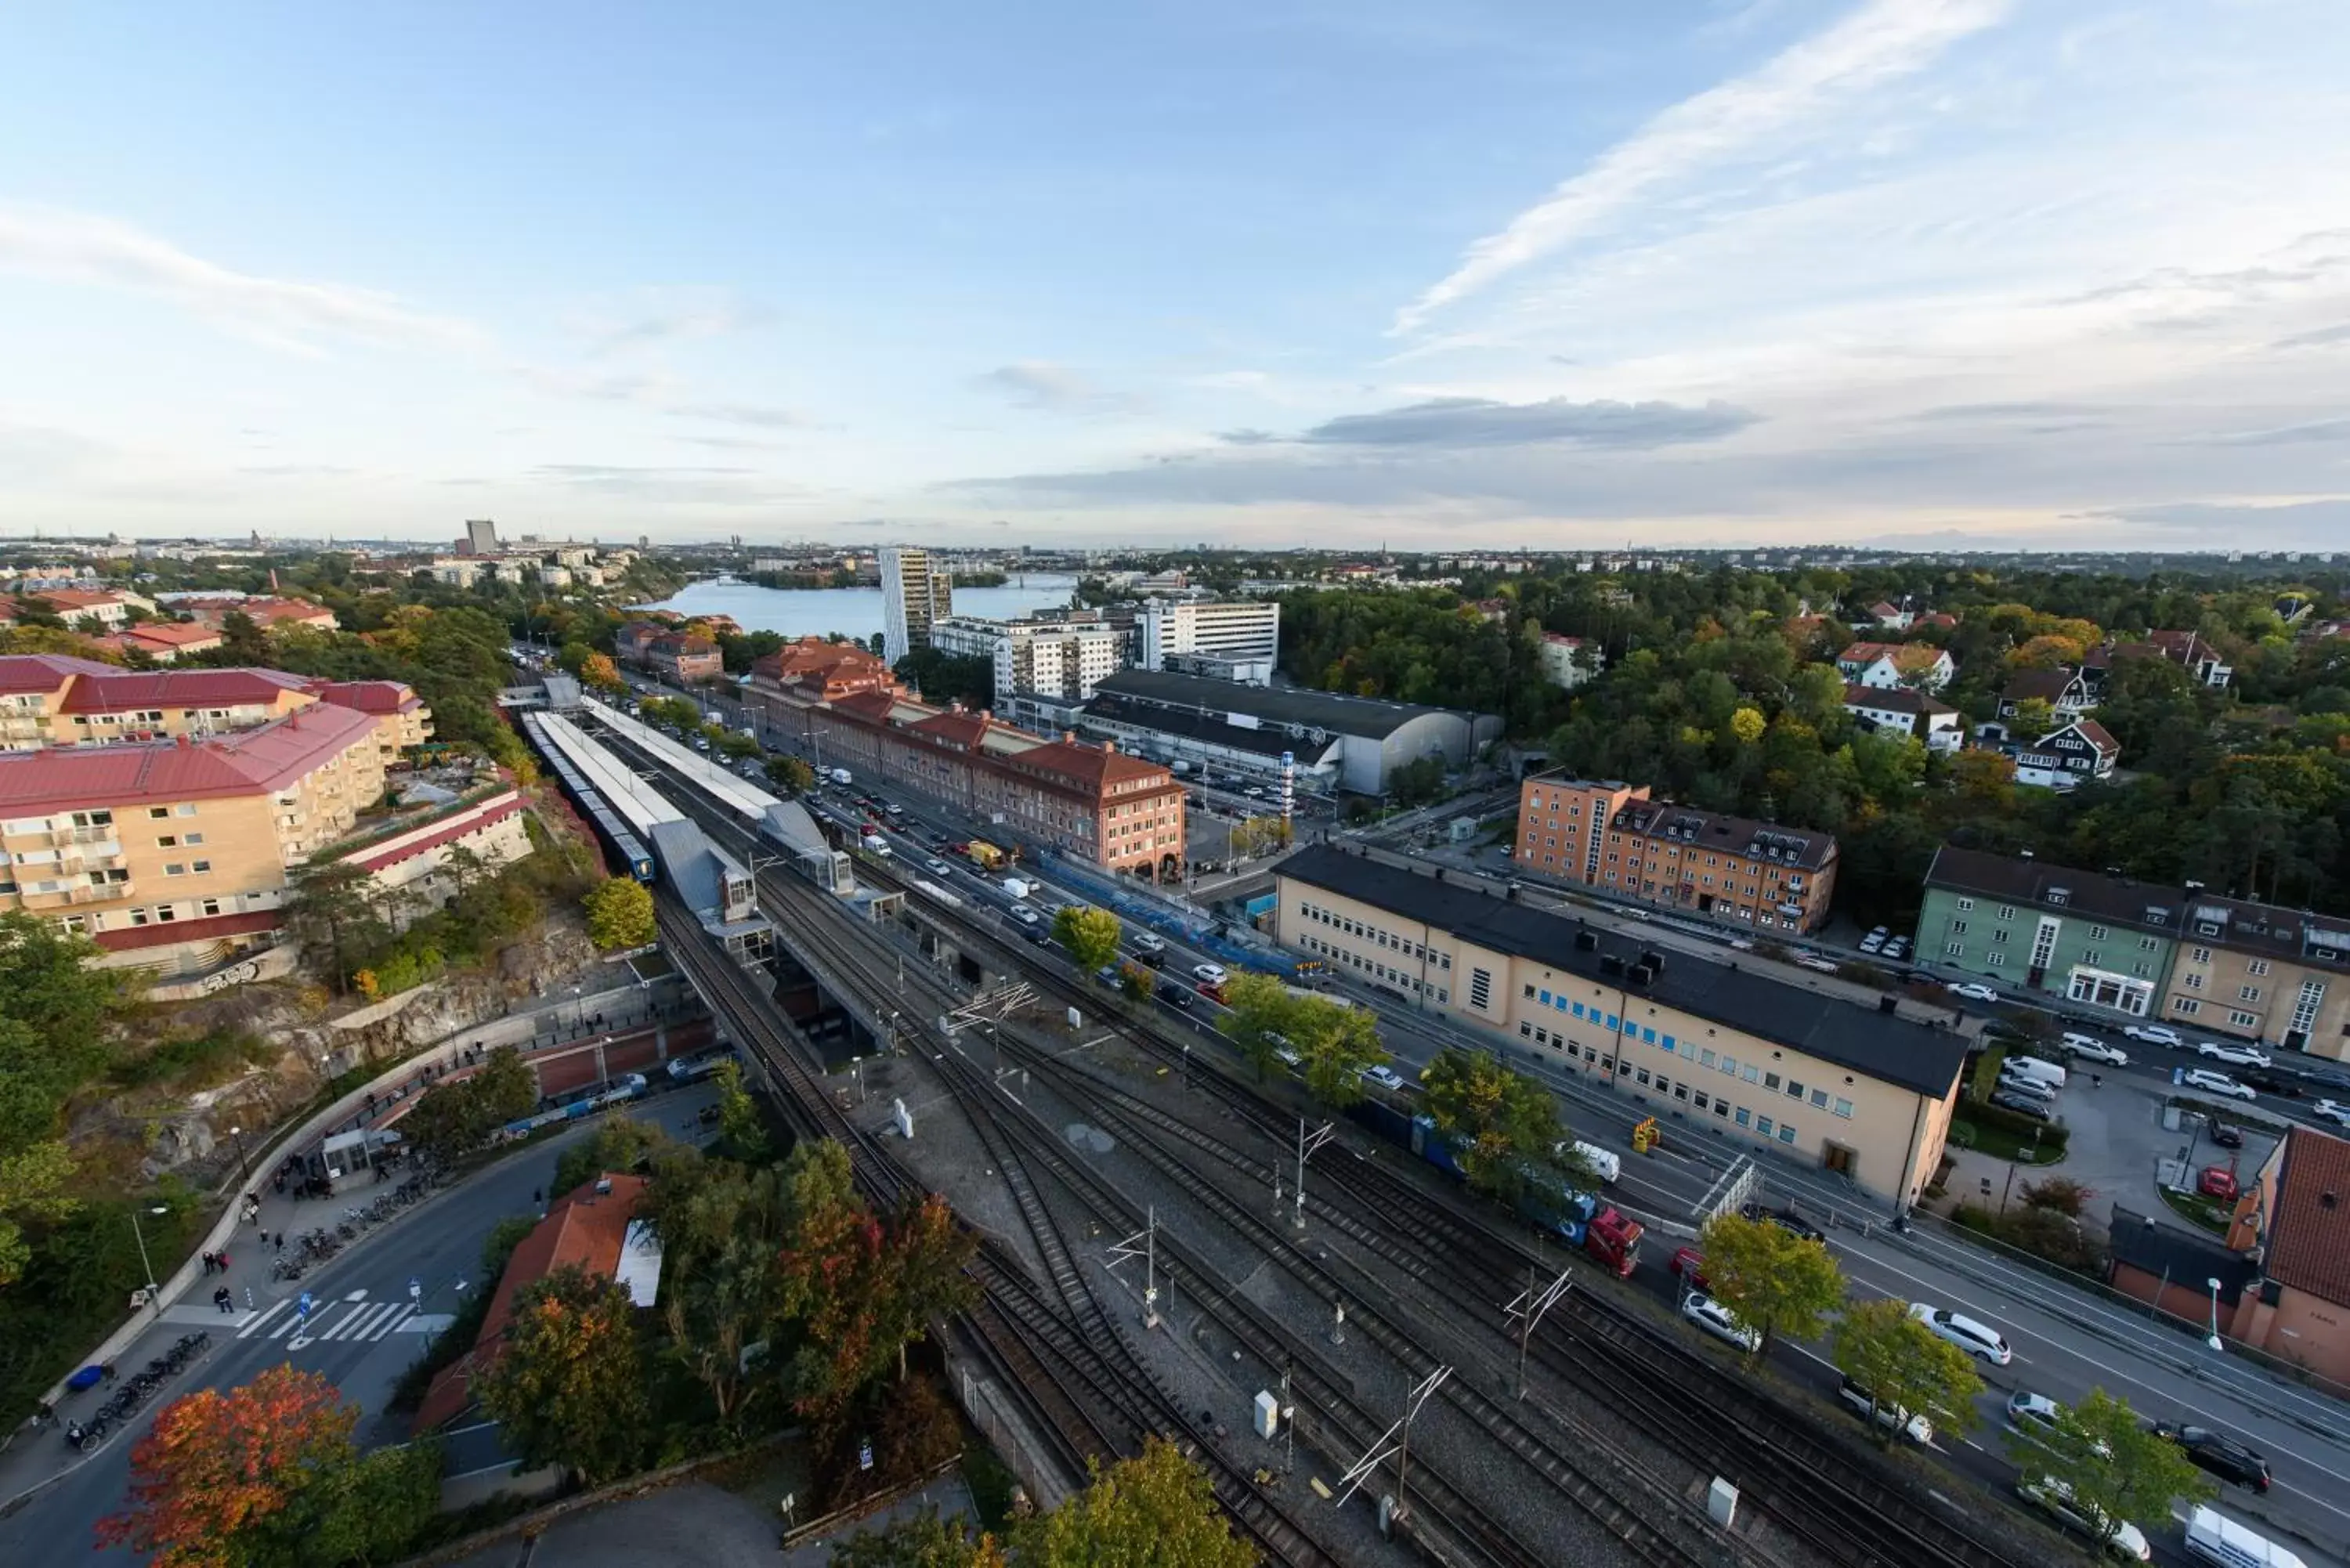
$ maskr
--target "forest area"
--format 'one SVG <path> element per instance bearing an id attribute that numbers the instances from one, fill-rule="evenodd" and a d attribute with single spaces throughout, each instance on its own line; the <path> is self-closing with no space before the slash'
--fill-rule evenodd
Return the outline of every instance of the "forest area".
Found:
<path id="1" fill-rule="evenodd" d="M 1914 911 L 1933 851 L 1946 841 L 2175 885 L 2190 878 L 2244 898 L 2350 913 L 2350 638 L 2309 633 L 2345 609 L 2345 579 L 2339 572 L 2260 583 L 2160 573 L 2140 577 L 1920 566 L 1877 570 L 1605 575 L 1566 572 L 1472 578 L 1453 588 L 1302 590 L 1284 595 L 1284 670 L 1301 685 L 1503 714 L 1512 743 L 1579 774 L 1646 784 L 1659 798 L 1837 834 L 1842 852 L 1838 904 L 1864 920 L 1897 920 Z M 2230 686 L 2205 687 L 2183 667 L 2157 658 L 2118 661 L 2095 717 L 2123 747 L 2113 780 L 2064 794 L 2015 784 L 2012 761 L 1990 750 L 1934 756 L 1909 737 L 1877 735 L 1843 708 L 1844 680 L 1832 663 L 1878 600 L 1956 617 L 1957 626 L 1866 633 L 1870 640 L 1932 642 L 1950 652 L 1959 673 L 1941 695 L 1972 726 L 1996 717 L 1999 692 L 2018 670 L 2074 664 L 2107 639 L 2129 643 L 2156 629 L 2198 631 L 2234 669 Z M 1605 670 L 1571 694 L 1544 681 L 1539 649 L 1546 631 L 1584 639 L 1605 656 Z M 1506 615 L 1489 621 L 1471 606 L 1484 597 L 1507 601 Z"/>

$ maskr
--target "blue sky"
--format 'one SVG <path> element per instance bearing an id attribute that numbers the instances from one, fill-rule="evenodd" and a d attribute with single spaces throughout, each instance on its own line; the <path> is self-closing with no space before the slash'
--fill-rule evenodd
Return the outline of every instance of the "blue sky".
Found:
<path id="1" fill-rule="evenodd" d="M 88 5 L 19 16 L 0 64 L 0 530 L 452 535 L 466 515 L 552 535 L 1444 545 L 1856 542 L 2350 545 L 2350 40 L 2337 0 L 1659 0 L 1654 4 L 1035 4 L 1014 6 L 245 5 L 200 16 Z"/>

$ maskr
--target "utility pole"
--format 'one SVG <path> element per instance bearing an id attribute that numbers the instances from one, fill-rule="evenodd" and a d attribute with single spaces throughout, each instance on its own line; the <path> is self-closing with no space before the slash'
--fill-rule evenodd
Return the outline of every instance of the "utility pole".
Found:
<path id="1" fill-rule="evenodd" d="M 1305 1227 L 1305 1164 L 1309 1156 L 1335 1136 L 1335 1124 L 1327 1123 L 1309 1134 L 1305 1118 L 1301 1116 L 1298 1125 L 1295 1189 L 1295 1228 L 1302 1231 Z"/>
<path id="2" fill-rule="evenodd" d="M 1156 1329 L 1159 1324 L 1155 1265 L 1155 1241 L 1156 1233 L 1155 1205 L 1147 1210 L 1147 1227 L 1110 1247 L 1108 1257 L 1112 1266 L 1137 1256 L 1144 1258 L 1146 1272 L 1141 1323 L 1146 1329 Z"/>
<path id="3" fill-rule="evenodd" d="M 1539 1287 L 1538 1278 L 1531 1262 L 1528 1267 L 1526 1291 L 1505 1306 L 1505 1317 L 1519 1320 L 1518 1397 L 1523 1401 L 1527 1388 L 1527 1365 L 1532 1333 L 1543 1315 L 1565 1294 L 1569 1286 L 1572 1271 L 1564 1271 L 1546 1287 Z"/>
<path id="4" fill-rule="evenodd" d="M 1341 1478 L 1341 1488 L 1336 1499 L 1336 1505 L 1342 1505 L 1379 1467 L 1391 1450 L 1399 1460 L 1392 1520 L 1409 1518 L 1408 1482 L 1409 1438 L 1410 1425 L 1426 1398 L 1448 1379 L 1452 1368 L 1441 1365 L 1408 1392 L 1403 1414 Z"/>

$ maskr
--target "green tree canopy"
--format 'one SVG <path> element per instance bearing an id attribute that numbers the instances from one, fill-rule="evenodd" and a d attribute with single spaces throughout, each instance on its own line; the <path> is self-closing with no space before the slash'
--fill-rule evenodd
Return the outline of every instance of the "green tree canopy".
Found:
<path id="1" fill-rule="evenodd" d="M 1447 1046 L 1420 1075 L 1428 1114 L 1451 1142 L 1453 1154 L 1471 1186 L 1512 1200 L 1525 1189 L 1531 1173 L 1555 1166 L 1555 1151 L 1565 1137 L 1555 1096 L 1546 1086 L 1513 1070 L 1492 1054 Z"/>
<path id="2" fill-rule="evenodd" d="M 1014 1535 L 1012 1557 L 1023 1568 L 1253 1568 L 1255 1550 L 1234 1535 L 1215 1501 L 1209 1476 L 1171 1445 L 1155 1437 L 1146 1440 L 1142 1455 L 1096 1471 L 1088 1488 L 1054 1511 L 1024 1523 Z"/>
<path id="3" fill-rule="evenodd" d="M 1054 914 L 1053 937 L 1068 950 L 1080 972 L 1090 975 L 1117 959 L 1123 932 L 1118 917 L 1107 909 L 1075 904 L 1063 904 Z"/>
<path id="4" fill-rule="evenodd" d="M 2026 1484 L 2034 1477 L 2054 1478 L 2071 1490 L 2074 1509 L 2089 1520 L 2137 1523 L 2150 1533 L 2168 1520 L 2177 1505 L 2208 1501 L 2217 1490 L 2212 1480 L 2177 1446 L 2157 1436 L 2126 1401 L 2095 1387 L 2083 1401 L 2060 1410 L 2052 1431 L 2011 1434 L 2008 1449 Z"/>
<path id="5" fill-rule="evenodd" d="M 1844 1299 L 1845 1285 L 1839 1267 L 1823 1242 L 1803 1239 L 1774 1224 L 1725 1212 L 1707 1223 L 1699 1238 L 1711 1293 L 1762 1336 L 1758 1350 L 1766 1355 L 1774 1337 L 1783 1334 L 1804 1339 L 1817 1338 Z"/>
<path id="6" fill-rule="evenodd" d="M 1881 1407 L 1901 1411 L 1904 1417 L 1922 1415 L 1942 1430 L 1959 1434 L 1971 1428 L 1977 1419 L 1974 1401 L 1984 1386 L 1965 1350 L 1943 1339 L 1909 1314 L 1907 1303 L 1895 1298 L 1877 1298 L 1850 1304 L 1835 1326 L 1831 1356 L 1839 1369 L 1874 1397 Z M 1890 1442 L 1897 1428 L 1878 1423 L 1873 1428 L 1881 1441 Z M 1711 1279 L 1711 1258 L 1708 1257 L 1708 1278 Z"/>
<path id="7" fill-rule="evenodd" d="M 586 896 L 585 904 L 589 939 L 600 950 L 612 951 L 644 947 L 656 940 L 657 931 L 652 897 L 648 888 L 629 877 L 613 877 L 599 883 Z"/>

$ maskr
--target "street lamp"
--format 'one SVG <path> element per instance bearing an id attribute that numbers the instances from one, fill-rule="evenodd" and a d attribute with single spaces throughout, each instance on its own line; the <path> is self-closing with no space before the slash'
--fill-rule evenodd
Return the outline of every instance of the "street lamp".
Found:
<path id="1" fill-rule="evenodd" d="M 149 1304 L 160 1322 L 161 1314 L 160 1289 L 153 1277 L 153 1272 L 138 1218 L 139 1210 L 135 1206 L 129 1211 L 144 1273 Z M 148 1213 L 158 1216 L 169 1214 L 169 1207 L 162 1205 L 148 1206 Z"/>
<path id="2" fill-rule="evenodd" d="M 575 1002 L 575 1030 L 579 1029 L 584 1022 L 584 1004 L 581 1001 L 583 986 L 578 982 L 574 982 L 570 988 Z"/>
<path id="3" fill-rule="evenodd" d="M 240 1185 L 249 1178 L 249 1165 L 245 1148 L 242 1142 L 241 1127 L 234 1125 L 228 1130 L 235 1144 L 239 1156 Z"/>
<path id="4" fill-rule="evenodd" d="M 2210 1322 L 2211 1331 L 2207 1342 L 2210 1348 L 2217 1353 L 2224 1350 L 2224 1344 L 2219 1332 L 2219 1296 L 2221 1286 L 2220 1279 L 2212 1276 L 2207 1282 L 2210 1293 Z"/>

